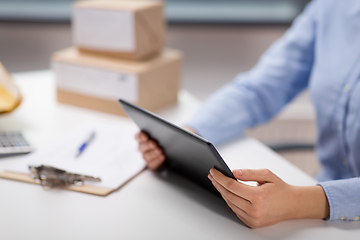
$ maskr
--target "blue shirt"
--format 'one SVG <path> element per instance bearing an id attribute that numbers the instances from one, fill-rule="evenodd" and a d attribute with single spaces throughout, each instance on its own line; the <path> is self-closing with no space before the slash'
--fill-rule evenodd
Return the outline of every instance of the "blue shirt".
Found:
<path id="1" fill-rule="evenodd" d="M 245 129 L 267 121 L 275 115 L 303 89 L 309 88 L 312 100 L 316 110 L 318 135 L 317 144 L 317 154 L 322 166 L 322 170 L 318 178 L 327 196 L 330 206 L 330 220 L 344 219 L 349 220 L 356 220 L 360 213 L 360 83 L 360 0 L 314 0 L 308 4 L 303 13 L 295 20 L 290 28 L 281 39 L 277 40 L 264 54 L 257 65 L 251 71 L 239 75 L 230 83 L 221 88 L 205 101 L 203 106 L 187 125 L 196 130 L 200 135 L 216 144 L 223 142 L 241 135 Z"/>

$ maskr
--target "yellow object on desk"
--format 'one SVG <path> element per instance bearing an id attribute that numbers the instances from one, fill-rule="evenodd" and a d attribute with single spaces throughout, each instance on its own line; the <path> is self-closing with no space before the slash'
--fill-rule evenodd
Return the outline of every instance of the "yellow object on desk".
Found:
<path id="1" fill-rule="evenodd" d="M 3 113 L 10 112 L 20 105 L 21 101 L 22 101 L 22 97 L 18 88 L 14 83 L 11 76 L 0 62 L 0 113 Z"/>

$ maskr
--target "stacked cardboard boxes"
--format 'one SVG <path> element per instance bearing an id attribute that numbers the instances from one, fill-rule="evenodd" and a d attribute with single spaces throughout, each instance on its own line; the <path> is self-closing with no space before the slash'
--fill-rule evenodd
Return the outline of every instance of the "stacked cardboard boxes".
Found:
<path id="1" fill-rule="evenodd" d="M 125 115 L 118 103 L 119 98 L 125 99 L 151 111 L 155 110 L 176 102 L 180 83 L 181 61 L 182 57 L 180 51 L 169 49 L 164 49 L 164 39 L 165 27 L 163 15 L 163 3 L 156 1 L 132 0 L 91 0 L 76 2 L 73 7 L 73 16 L 72 23 L 73 29 L 74 47 L 54 53 L 52 59 L 52 66 L 56 76 L 57 84 L 58 101 L 69 104 L 115 114 Z"/>

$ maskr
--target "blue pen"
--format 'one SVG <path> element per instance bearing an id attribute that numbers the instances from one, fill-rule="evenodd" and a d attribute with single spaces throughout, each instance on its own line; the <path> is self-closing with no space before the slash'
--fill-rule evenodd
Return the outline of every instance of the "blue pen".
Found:
<path id="1" fill-rule="evenodd" d="M 96 132 L 92 132 L 88 139 L 79 147 L 78 152 L 76 156 L 77 157 L 79 157 L 81 154 L 92 141 L 94 138 L 96 134 L 94 133 Z"/>

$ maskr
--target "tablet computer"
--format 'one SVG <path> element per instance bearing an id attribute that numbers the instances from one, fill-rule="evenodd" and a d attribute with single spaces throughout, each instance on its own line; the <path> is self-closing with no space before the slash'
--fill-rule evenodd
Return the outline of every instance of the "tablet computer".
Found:
<path id="1" fill-rule="evenodd" d="M 124 100 L 120 99 L 120 104 L 129 117 L 137 124 L 137 126 L 161 147 L 166 157 L 166 164 L 170 170 L 177 172 L 196 183 L 213 192 L 217 192 L 208 178 L 209 170 L 214 167 L 228 177 L 235 179 L 231 171 L 222 158 L 212 143 L 201 137 L 173 124 L 150 112 Z"/>

